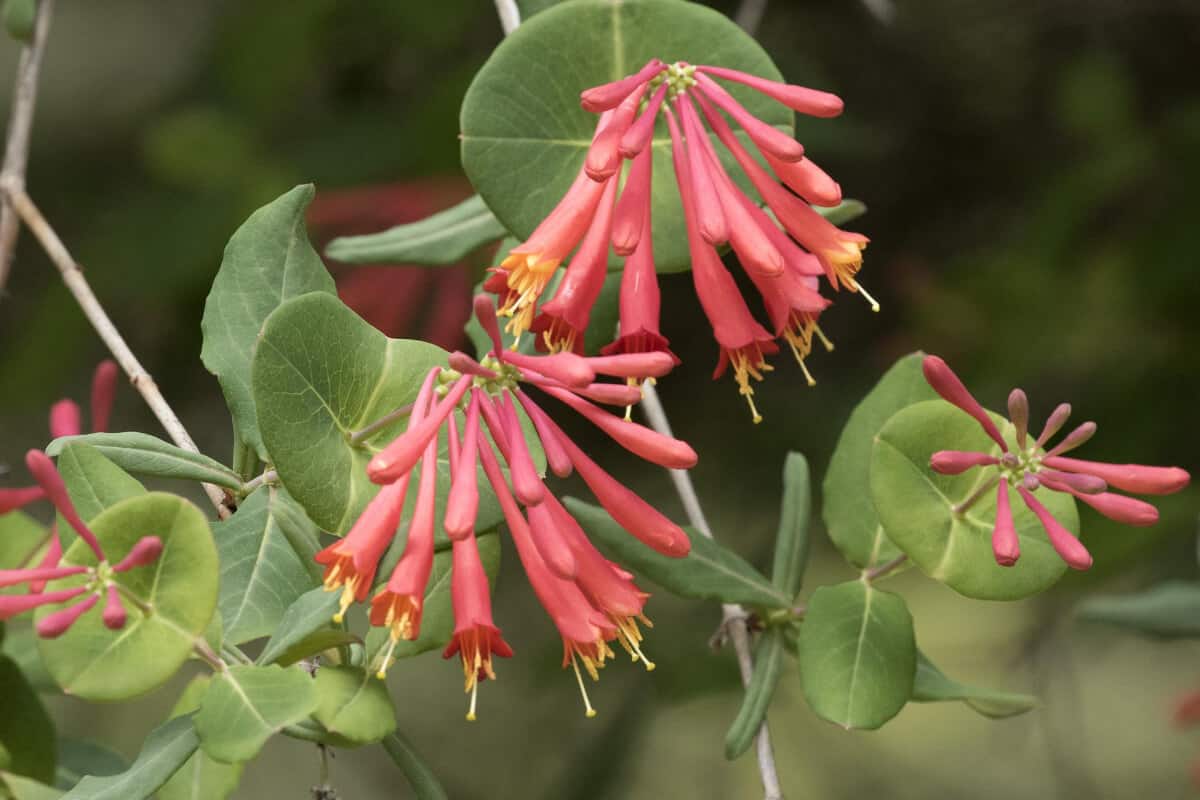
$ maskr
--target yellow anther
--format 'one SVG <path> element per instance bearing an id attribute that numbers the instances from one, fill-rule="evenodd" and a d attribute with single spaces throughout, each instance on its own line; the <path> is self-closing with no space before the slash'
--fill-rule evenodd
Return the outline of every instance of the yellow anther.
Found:
<path id="1" fill-rule="evenodd" d="M 574 654 L 572 654 L 571 661 L 573 666 L 579 689 L 585 705 L 585 716 L 589 718 L 595 717 L 597 713 L 590 703 L 590 699 L 583 682 L 582 675 Z M 588 668 L 594 680 L 597 679 L 594 668 Z M 588 660 L 585 656 L 585 665 Z"/>

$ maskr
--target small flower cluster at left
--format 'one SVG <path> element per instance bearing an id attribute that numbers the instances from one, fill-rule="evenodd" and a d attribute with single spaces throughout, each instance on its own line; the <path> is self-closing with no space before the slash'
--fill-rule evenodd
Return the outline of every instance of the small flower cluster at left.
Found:
<path id="1" fill-rule="evenodd" d="M 581 667 L 593 678 L 613 653 L 608 643 L 615 640 L 637 661 L 654 668 L 641 649 L 646 594 L 637 588 L 630 574 L 600 555 L 573 517 L 545 486 L 537 471 L 518 409 L 522 409 L 542 446 L 551 471 L 562 478 L 576 470 L 604 508 L 630 533 L 661 554 L 682 558 L 691 546 L 682 529 L 596 464 L 521 387 L 532 386 L 575 410 L 632 453 L 661 466 L 684 469 L 696 464 L 696 453 L 685 443 L 602 410 L 591 401 L 625 407 L 639 400 L 640 388 L 626 383 L 597 383 L 597 374 L 620 378 L 664 375 L 674 364 L 663 352 L 586 358 L 568 352 L 534 357 L 502 349 L 492 299 L 482 294 L 475 301 L 475 314 L 494 342 L 494 349 L 479 362 L 460 352 L 450 355 L 447 366 L 430 369 L 412 406 L 406 431 L 376 454 L 366 466 L 369 478 L 383 487 L 343 538 L 318 554 L 327 590 L 342 592 L 338 622 L 352 602 L 364 602 L 374 586 L 379 563 L 397 531 L 413 471 L 421 465 L 405 548 L 389 579 L 371 599 L 370 623 L 389 629 L 389 642 L 376 667 L 379 678 L 385 675 L 398 642 L 420 636 L 425 593 L 434 560 L 438 434 L 447 429 L 450 489 L 441 523 L 453 549 L 451 593 L 456 627 L 444 657 L 460 655 L 471 703 L 468 719 L 474 719 L 478 682 L 495 678 L 491 657 L 513 655 L 492 618 L 489 586 L 474 535 L 480 497 L 477 472 L 480 466 L 498 500 L 522 564 L 537 597 L 560 632 L 564 648 L 563 666 L 574 668 L 589 717 L 595 713 L 583 688 Z"/>
<path id="2" fill-rule="evenodd" d="M 162 553 L 162 542 L 158 537 L 148 536 L 139 540 L 125 557 L 115 564 L 111 564 L 95 535 L 81 519 L 70 499 L 63 481 L 50 458 L 40 450 L 30 450 L 26 456 L 26 464 L 43 494 L 93 552 L 98 562 L 94 567 L 60 565 L 62 550 L 57 532 L 46 555 L 37 567 L 0 570 L 0 587 L 26 586 L 28 593 L 0 595 L 0 621 L 42 606 L 71 604 L 42 618 L 36 625 L 37 634 L 44 638 L 54 638 L 63 634 L 83 615 L 105 597 L 102 619 L 106 627 L 115 630 L 125 627 L 127 616 L 119 586 L 114 579 L 115 575 L 154 563 Z M 86 574 L 88 579 L 82 586 L 46 592 L 46 582 Z"/>
<path id="3" fill-rule="evenodd" d="M 1114 521 L 1136 526 L 1149 526 L 1158 520 L 1158 510 L 1147 502 L 1110 491 L 1111 488 L 1143 495 L 1167 495 L 1183 489 L 1190 481 L 1190 474 L 1181 468 L 1095 462 L 1065 457 L 1063 454 L 1087 442 L 1098 429 L 1094 421 L 1081 424 L 1048 450 L 1042 449 L 1065 424 L 1071 413 L 1071 405 L 1064 403 L 1054 409 L 1036 440 L 1029 435 L 1029 401 L 1021 388 L 1013 389 L 1008 398 L 1009 416 L 1015 430 L 1015 447 L 1010 447 L 991 418 L 943 359 L 928 355 L 922 365 L 927 382 L 943 398 L 974 418 L 989 438 L 999 446 L 1000 454 L 945 449 L 931 454 L 930 468 L 941 474 L 956 475 L 973 468 L 995 469 L 995 473 L 963 506 L 971 502 L 983 492 L 996 487 L 997 514 L 992 539 L 995 561 L 1002 566 L 1013 566 L 1021 555 L 1008 492 L 1014 487 L 1024 504 L 1038 517 L 1056 553 L 1072 568 L 1086 571 L 1092 564 L 1092 556 L 1078 539 L 1059 522 L 1035 495 L 1040 488 L 1073 496 Z"/>

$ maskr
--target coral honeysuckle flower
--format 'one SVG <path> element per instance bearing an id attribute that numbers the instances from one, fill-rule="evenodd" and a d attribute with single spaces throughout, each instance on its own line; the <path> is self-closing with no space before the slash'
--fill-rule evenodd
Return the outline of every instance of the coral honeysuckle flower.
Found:
<path id="1" fill-rule="evenodd" d="M 98 562 L 96 566 L 59 566 L 62 551 L 60 539 L 54 534 L 47 556 L 36 568 L 0 569 L 0 588 L 28 584 L 28 593 L 0 595 L 0 621 L 39 607 L 75 602 L 42 618 L 35 628 L 41 638 L 54 638 L 66 633 L 77 620 L 97 605 L 102 596 L 107 598 L 102 620 L 105 626 L 113 630 L 123 629 L 127 618 L 119 586 L 114 580 L 115 575 L 152 564 L 160 557 L 163 547 L 161 539 L 154 536 L 142 537 L 116 565 L 110 563 L 98 539 L 80 517 L 69 496 L 64 483 L 50 458 L 41 451 L 31 449 L 26 456 L 26 464 L 43 494 L 94 553 Z M 87 575 L 86 584 L 72 588 L 44 591 L 47 582 L 80 575 Z M 60 422 L 70 412 L 59 411 Z"/>
<path id="2" fill-rule="evenodd" d="M 836 117 L 844 107 L 837 95 L 772 81 L 727 68 L 652 60 L 633 75 L 581 92 L 582 108 L 600 115 L 582 170 L 563 199 L 524 244 L 510 251 L 483 286 L 499 298 L 501 315 L 511 318 L 505 328 L 517 337 L 531 326 L 539 335 L 539 349 L 581 352 L 583 333 L 609 261 L 609 248 L 623 259 L 618 338 L 601 350 L 605 353 L 671 352 L 659 329 L 660 298 L 654 268 L 651 235 L 651 140 L 660 112 L 669 123 L 675 176 L 684 210 L 697 293 L 721 350 L 714 379 L 732 366 L 739 393 L 746 398 L 755 422 L 761 421 L 750 384 L 771 369 L 765 358 L 779 350 L 774 340 L 786 341 L 811 386 L 815 382 L 805 362 L 815 338 L 832 350 L 816 319 L 831 303 L 819 294 L 817 276 L 824 276 L 832 289 L 861 293 L 876 311 L 880 307 L 857 280 L 868 238 L 836 228 L 809 205 L 835 206 L 842 201 L 841 186 L 807 157 L 801 144 L 752 114 L 717 81 L 740 83 L 806 115 Z M 762 296 L 773 327 L 770 332 L 756 321 L 714 248 L 728 243 Z M 726 170 L 708 137 L 710 129 L 724 144 L 775 217 L 768 215 L 741 191 Z M 556 269 L 579 244 L 556 296 L 538 309 L 541 295 Z M 771 175 L 739 140 L 725 115 L 739 126 L 770 167 Z M 619 183 L 622 159 L 631 162 L 624 185 Z"/>
<path id="3" fill-rule="evenodd" d="M 480 362 L 458 351 L 450 355 L 446 367 L 431 368 L 413 405 L 406 430 L 368 461 L 367 475 L 383 487 L 345 537 L 317 555 L 326 568 L 326 588 L 343 591 L 338 619 L 352 602 L 366 600 L 384 551 L 393 538 L 413 470 L 423 460 L 418 495 L 405 548 L 390 580 L 373 595 L 371 624 L 389 628 L 389 643 L 374 665 L 377 676 L 385 677 L 398 641 L 418 637 L 423 599 L 433 555 L 435 525 L 441 524 L 453 547 L 452 593 L 456 632 L 444 655 L 460 654 L 471 704 L 468 719 L 476 717 L 478 682 L 495 678 L 492 656 L 508 657 L 512 652 L 492 619 L 489 591 L 474 536 L 479 503 L 478 468 L 482 469 L 499 501 L 533 588 L 564 639 L 566 665 L 595 677 L 613 651 L 608 643 L 615 640 L 649 668 L 654 667 L 641 650 L 646 594 L 638 590 L 629 574 L 600 556 L 577 523 L 544 484 L 534 464 L 521 411 L 532 425 L 553 474 L 565 476 L 577 470 L 598 501 L 629 533 L 664 555 L 680 558 L 689 552 L 690 541 L 682 529 L 594 463 L 555 423 L 531 394 L 530 386 L 576 411 L 629 451 L 650 462 L 674 469 L 691 468 L 698 457 L 685 443 L 601 409 L 599 405 L 628 406 L 640 400 L 640 388 L 626 380 L 663 377 L 675 364 L 673 355 L 658 350 L 585 358 L 567 350 L 537 357 L 503 349 L 492 298 L 481 294 L 475 301 L 475 313 L 494 346 Z M 436 449 L 442 429 L 446 429 L 451 482 L 445 509 L 435 508 L 434 490 Z M 620 383 L 598 381 L 597 375 L 621 379 Z"/>
<path id="4" fill-rule="evenodd" d="M 971 416 L 1000 449 L 1000 454 L 962 451 L 937 451 L 931 457 L 931 469 L 942 474 L 959 474 L 974 468 L 995 469 L 995 474 L 973 498 L 996 486 L 997 514 L 993 535 L 993 550 L 997 563 L 1007 567 L 1017 563 L 1020 553 L 1011 511 L 1010 488 L 1015 488 L 1025 505 L 1039 518 L 1054 549 L 1071 568 L 1083 570 L 1091 567 L 1092 557 L 1077 538 L 1062 526 L 1034 494 L 1040 488 L 1072 495 L 1112 520 L 1136 526 L 1148 526 L 1158 521 L 1158 510 L 1147 502 L 1110 491 L 1110 487 L 1137 494 L 1164 495 L 1179 491 L 1190 482 L 1190 474 L 1181 468 L 1095 462 L 1068 458 L 1061 455 L 1085 443 L 1097 430 L 1094 422 L 1084 422 L 1047 451 L 1042 448 L 1065 424 L 1072 408 L 1067 404 L 1058 405 L 1035 440 L 1030 436 L 1028 399 L 1021 389 L 1013 389 L 1008 398 L 1009 417 L 1015 428 L 1015 443 L 1006 442 L 995 423 L 942 358 L 927 356 L 923 362 L 923 371 L 930 386 L 946 400 Z"/>

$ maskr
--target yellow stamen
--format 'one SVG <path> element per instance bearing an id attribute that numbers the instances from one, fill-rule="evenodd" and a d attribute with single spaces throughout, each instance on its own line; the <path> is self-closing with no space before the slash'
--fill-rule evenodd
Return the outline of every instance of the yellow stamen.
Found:
<path id="1" fill-rule="evenodd" d="M 853 292 L 858 292 L 867 300 L 871 307 L 873 312 L 879 312 L 881 307 L 877 300 L 871 296 L 858 281 L 852 278 L 846 281 L 847 287 Z"/>
<path id="2" fill-rule="evenodd" d="M 474 682 L 471 687 L 470 693 L 471 697 L 468 711 L 466 715 L 466 721 L 476 721 L 477 693 L 478 683 Z"/>
<path id="3" fill-rule="evenodd" d="M 571 659 L 577 681 L 578 686 L 585 704 L 585 716 L 589 718 L 595 717 L 597 713 L 595 709 L 591 705 L 589 697 L 583 682 L 580 669 L 573 653 Z M 597 679 L 594 667 L 590 665 L 590 659 L 584 658 L 586 664 L 593 679 Z"/>
<path id="4" fill-rule="evenodd" d="M 641 632 L 638 628 L 636 621 L 631 617 L 620 617 L 609 615 L 618 630 L 618 641 L 630 655 L 632 661 L 642 661 L 647 671 L 654 671 L 655 665 L 646 656 L 640 645 L 643 639 Z M 649 621 L 642 617 L 643 621 L 649 625 Z"/>
<path id="5" fill-rule="evenodd" d="M 531 324 L 536 303 L 560 263 L 559 259 L 542 259 L 542 253 L 525 254 L 521 253 L 511 253 L 501 264 L 502 268 L 508 270 L 507 285 L 510 291 L 502 306 L 497 310 L 497 315 L 511 318 L 504 329 L 518 338 Z"/>
<path id="6" fill-rule="evenodd" d="M 827 351 L 827 352 L 831 352 L 835 349 L 833 343 L 824 333 L 818 324 L 814 320 L 813 325 L 813 331 L 820 340 Z"/>
<path id="7" fill-rule="evenodd" d="M 803 372 L 808 386 L 813 386 L 817 383 L 807 367 L 804 359 L 811 351 L 811 337 L 807 338 L 791 329 L 786 329 L 783 334 L 796 360 Z"/>
<path id="8" fill-rule="evenodd" d="M 755 348 L 757 363 L 751 361 L 751 357 L 747 347 L 729 351 L 729 358 L 734 370 L 735 380 L 739 388 L 739 394 L 745 397 L 752 414 L 752 420 L 756 425 L 763 420 L 757 409 L 753 400 L 754 391 L 749 382 L 751 377 L 760 382 L 763 380 L 763 372 L 772 371 L 773 367 L 765 362 L 760 352 Z"/>

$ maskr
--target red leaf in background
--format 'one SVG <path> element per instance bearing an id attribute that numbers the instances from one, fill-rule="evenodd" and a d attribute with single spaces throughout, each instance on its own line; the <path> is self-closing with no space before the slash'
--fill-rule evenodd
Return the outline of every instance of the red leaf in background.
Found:
<path id="1" fill-rule="evenodd" d="M 339 297 L 362 318 L 388 336 L 423 339 L 453 351 L 464 341 L 463 327 L 470 313 L 471 275 L 469 264 L 435 268 L 397 264 L 344 267 L 326 260 L 336 280 Z M 338 237 L 379 232 L 404 223 L 415 222 L 465 199 L 471 191 L 465 180 L 439 178 L 394 183 L 378 186 L 319 192 L 309 210 L 308 220 L 315 247 L 321 252 L 329 241 Z"/>

